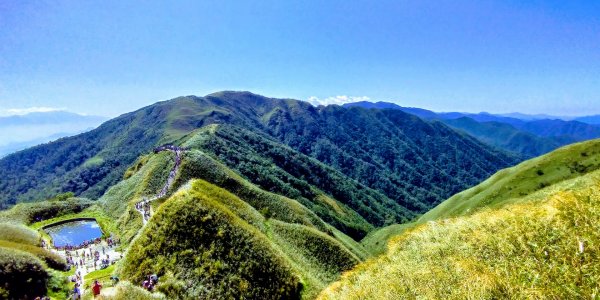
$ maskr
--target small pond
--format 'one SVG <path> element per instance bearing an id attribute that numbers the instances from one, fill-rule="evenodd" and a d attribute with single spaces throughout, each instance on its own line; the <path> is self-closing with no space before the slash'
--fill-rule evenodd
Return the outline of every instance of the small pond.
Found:
<path id="1" fill-rule="evenodd" d="M 74 246 L 78 246 L 87 241 L 93 240 L 102 236 L 102 232 L 98 223 L 94 220 L 82 220 L 78 221 L 73 221 L 49 227 L 44 229 L 51 237 L 55 247 L 62 247 L 67 245 Z"/>

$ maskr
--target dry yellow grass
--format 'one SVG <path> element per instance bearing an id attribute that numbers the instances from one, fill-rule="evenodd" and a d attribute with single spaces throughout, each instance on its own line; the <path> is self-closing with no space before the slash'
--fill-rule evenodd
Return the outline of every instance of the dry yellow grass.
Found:
<path id="1" fill-rule="evenodd" d="M 474 215 L 426 223 L 391 240 L 387 254 L 367 262 L 344 274 L 341 280 L 331 285 L 319 295 L 320 299 L 598 299 L 600 295 L 600 248 L 600 172 L 596 172 L 558 184 L 551 189 L 527 197 L 535 201 L 522 204 L 514 204 L 495 209 L 486 209 Z"/>

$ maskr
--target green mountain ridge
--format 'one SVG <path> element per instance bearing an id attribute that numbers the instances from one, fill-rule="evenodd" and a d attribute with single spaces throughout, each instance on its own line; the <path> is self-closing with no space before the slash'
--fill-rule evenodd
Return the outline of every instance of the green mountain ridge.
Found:
<path id="1" fill-rule="evenodd" d="M 44 196 L 69 191 L 88 198 L 98 198 L 111 186 L 118 182 L 127 168 L 142 154 L 161 144 L 176 141 L 192 131 L 209 124 L 230 124 L 265 135 L 298 151 L 322 162 L 364 185 L 382 193 L 413 212 L 421 213 L 453 194 L 484 179 L 500 168 L 514 164 L 519 159 L 487 147 L 469 136 L 461 135 L 441 124 L 425 122 L 416 117 L 397 111 L 371 111 L 357 108 L 349 109 L 333 106 L 316 108 L 302 101 L 268 98 L 245 92 L 222 92 L 202 97 L 188 96 L 158 103 L 108 121 L 95 130 L 17 153 L 0 160 L 0 186 L 5 192 L 0 195 L 0 202 L 5 207 L 18 202 L 45 198 Z"/>

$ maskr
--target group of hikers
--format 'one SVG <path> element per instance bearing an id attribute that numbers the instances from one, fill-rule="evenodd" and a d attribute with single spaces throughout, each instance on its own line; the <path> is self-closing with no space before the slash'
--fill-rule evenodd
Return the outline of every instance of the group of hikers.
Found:
<path id="1" fill-rule="evenodd" d="M 85 241 L 78 245 L 71 245 L 67 244 L 62 246 L 55 246 L 55 250 L 60 250 L 71 251 L 83 248 L 85 248 L 91 245 L 97 245 L 102 242 L 102 238 L 98 238 L 94 239 L 90 239 L 92 240 Z M 109 247 L 111 247 L 115 245 L 115 243 L 111 237 L 105 239 Z M 45 248 L 45 242 L 43 242 L 41 247 Z"/>
<path id="2" fill-rule="evenodd" d="M 173 168 L 170 172 L 168 176 L 166 184 L 164 186 L 160 192 L 157 196 L 157 198 L 165 197 L 174 180 L 177 173 L 177 171 L 181 163 L 181 153 L 186 150 L 185 149 L 185 148 L 169 145 L 165 145 L 158 148 L 156 149 L 160 149 L 174 151 L 176 155 L 175 160 L 175 164 Z M 157 152 L 156 150 L 155 148 L 155 152 Z"/>
<path id="3" fill-rule="evenodd" d="M 93 269 L 102 269 L 108 267 L 111 263 L 110 256 L 106 253 L 107 251 L 106 247 L 101 246 L 101 251 L 97 250 L 93 251 L 92 247 L 88 249 L 70 250 L 65 250 L 65 255 L 67 263 L 70 269 L 73 266 L 78 267 L 82 267 L 89 268 L 85 262 L 92 261 Z M 108 249 L 110 249 L 115 245 L 112 243 L 108 243 Z"/>
<path id="4" fill-rule="evenodd" d="M 82 296 L 82 289 L 79 283 L 75 283 L 75 284 L 74 288 L 72 292 L 72 296 L 71 296 L 73 300 L 80 300 Z M 95 298 L 100 295 L 102 287 L 102 285 L 98 280 L 94 280 L 94 283 L 93 283 L 91 288 L 94 299 Z"/>
<path id="5" fill-rule="evenodd" d="M 105 247 L 102 247 L 102 257 L 106 254 L 106 258 L 101 258 L 100 250 L 93 251 L 90 247 L 89 252 L 84 249 L 80 251 L 76 250 L 93 244 L 97 244 L 102 240 L 96 239 L 97 240 L 88 241 L 78 246 L 67 245 L 62 247 L 55 247 L 59 250 L 65 250 L 65 252 L 69 266 L 82 267 L 88 268 L 86 261 L 92 259 L 94 270 L 98 267 L 103 268 L 107 267 L 111 262 L 109 255 L 105 253 Z M 166 195 L 175 178 L 178 168 L 181 162 L 181 153 L 186 150 L 184 148 L 171 145 L 165 145 L 154 149 L 155 154 L 162 151 L 173 151 L 176 155 L 175 164 L 174 168 L 170 171 L 169 176 L 165 185 L 159 193 L 154 199 L 162 197 Z M 141 213 L 145 222 L 151 217 L 151 208 L 150 203 L 153 199 L 142 198 L 143 200 L 135 204 L 135 209 Z M 75 284 L 72 294 L 73 299 L 77 300 L 81 299 L 82 289 L 81 285 L 82 279 L 79 269 L 72 280 Z M 149 291 L 153 291 L 155 286 L 158 282 L 158 278 L 157 274 L 147 275 L 147 279 L 142 282 L 141 287 Z M 96 279 L 91 288 L 94 297 L 99 296 L 102 289 L 102 284 Z M 106 240 L 110 249 L 114 244 L 110 238 Z M 111 277 L 115 284 L 118 282 L 118 277 Z"/>
<path id="6" fill-rule="evenodd" d="M 168 144 L 169 145 L 164 145 L 154 148 L 154 153 L 158 153 L 162 151 L 167 151 L 165 150 L 177 152 L 178 151 L 185 151 L 186 149 L 186 148 Z"/>
<path id="7" fill-rule="evenodd" d="M 152 274 L 147 276 L 147 279 L 142 282 L 142 287 L 147 290 L 152 292 L 153 291 L 155 286 L 158 282 L 158 277 L 156 274 Z"/>
<path id="8" fill-rule="evenodd" d="M 136 203 L 135 208 L 143 215 L 144 221 L 148 221 L 148 220 L 150 217 L 151 213 L 151 209 L 150 204 L 148 199 L 144 198 L 141 202 Z"/>

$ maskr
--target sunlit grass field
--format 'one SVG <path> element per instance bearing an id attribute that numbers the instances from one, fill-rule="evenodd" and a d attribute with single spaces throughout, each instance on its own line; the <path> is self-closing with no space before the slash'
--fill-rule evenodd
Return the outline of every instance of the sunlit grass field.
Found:
<path id="1" fill-rule="evenodd" d="M 468 216 L 428 222 L 392 239 L 387 254 L 363 264 L 342 276 L 342 280 L 333 284 L 320 294 L 319 299 L 597 299 L 600 295 L 600 248 L 600 170 L 583 176 L 565 181 L 534 193 L 501 208 L 487 208 Z"/>

